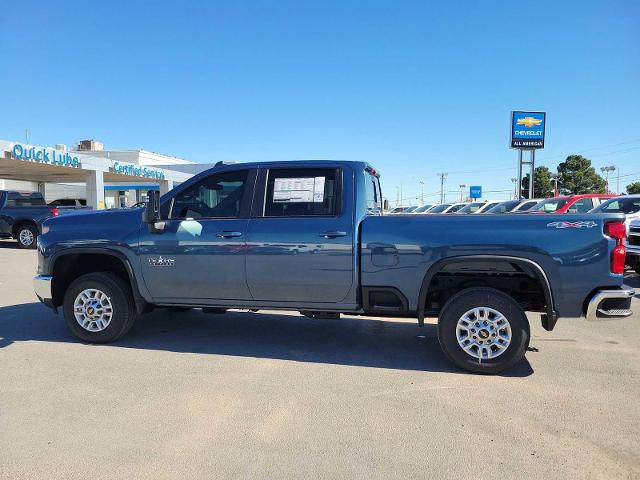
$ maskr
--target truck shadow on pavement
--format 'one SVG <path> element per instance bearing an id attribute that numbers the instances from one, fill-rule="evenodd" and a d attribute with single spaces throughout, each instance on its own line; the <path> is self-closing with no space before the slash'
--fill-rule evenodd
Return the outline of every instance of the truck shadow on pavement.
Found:
<path id="1" fill-rule="evenodd" d="M 366 318 L 346 317 L 336 320 L 318 320 L 292 314 L 254 313 L 241 311 L 228 312 L 222 315 L 203 314 L 199 309 L 183 312 L 159 309 L 140 318 L 130 333 L 123 339 L 109 345 L 115 347 L 288 360 L 292 361 L 406 370 L 464 373 L 451 365 L 441 351 L 436 334 L 436 326 L 429 324 L 420 329 L 414 321 L 391 321 Z M 39 303 L 24 304 L 0 307 L 0 348 L 19 342 L 30 341 L 79 343 L 77 339 L 68 333 L 61 315 L 55 315 Z M 533 374 L 533 369 L 526 359 L 503 376 L 524 377 Z"/>

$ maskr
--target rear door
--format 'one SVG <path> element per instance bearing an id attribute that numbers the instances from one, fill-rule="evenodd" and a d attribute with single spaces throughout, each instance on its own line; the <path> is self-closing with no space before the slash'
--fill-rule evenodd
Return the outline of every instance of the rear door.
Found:
<path id="1" fill-rule="evenodd" d="M 248 229 L 246 266 L 247 280 L 252 297 L 256 300 L 304 303 L 338 303 L 346 298 L 353 284 L 354 268 L 354 224 L 351 200 L 345 196 L 353 193 L 351 188 L 344 189 L 346 171 L 340 168 L 273 168 L 260 170 L 254 203 Z"/>

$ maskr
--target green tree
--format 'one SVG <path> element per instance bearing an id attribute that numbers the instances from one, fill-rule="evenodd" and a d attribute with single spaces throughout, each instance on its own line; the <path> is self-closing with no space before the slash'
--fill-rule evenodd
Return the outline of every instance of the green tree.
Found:
<path id="1" fill-rule="evenodd" d="M 605 180 L 597 174 L 595 169 L 591 164 L 590 160 L 580 155 L 569 155 L 566 160 L 558 165 L 559 182 L 559 186 L 562 193 L 569 194 L 604 193 L 606 186 Z"/>
<path id="2" fill-rule="evenodd" d="M 640 181 L 629 184 L 629 185 L 626 186 L 626 190 L 628 194 L 640 194 Z"/>
<path id="3" fill-rule="evenodd" d="M 554 191 L 552 175 L 551 171 L 545 166 L 540 166 L 535 168 L 534 175 L 534 198 L 545 198 L 553 196 Z M 528 198 L 530 174 L 527 174 L 522 180 L 522 193 L 521 191 L 522 198 Z"/>

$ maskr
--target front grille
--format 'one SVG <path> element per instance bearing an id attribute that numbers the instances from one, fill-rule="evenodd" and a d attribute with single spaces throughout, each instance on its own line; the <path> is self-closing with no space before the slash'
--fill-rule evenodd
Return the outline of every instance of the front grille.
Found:
<path id="1" fill-rule="evenodd" d="M 640 227 L 631 227 L 630 229 L 630 233 L 640 235 Z"/>
<path id="2" fill-rule="evenodd" d="M 640 236 L 633 235 L 629 235 L 628 239 L 628 243 L 629 245 L 640 246 Z"/>

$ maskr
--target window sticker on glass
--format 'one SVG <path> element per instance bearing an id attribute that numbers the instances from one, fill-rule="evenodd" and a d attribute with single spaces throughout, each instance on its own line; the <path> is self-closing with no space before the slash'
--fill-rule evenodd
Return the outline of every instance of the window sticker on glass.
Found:
<path id="1" fill-rule="evenodd" d="M 274 178 L 273 202 L 304 203 L 323 202 L 324 198 L 324 191 L 325 177 L 309 177 L 305 178 Z"/>

